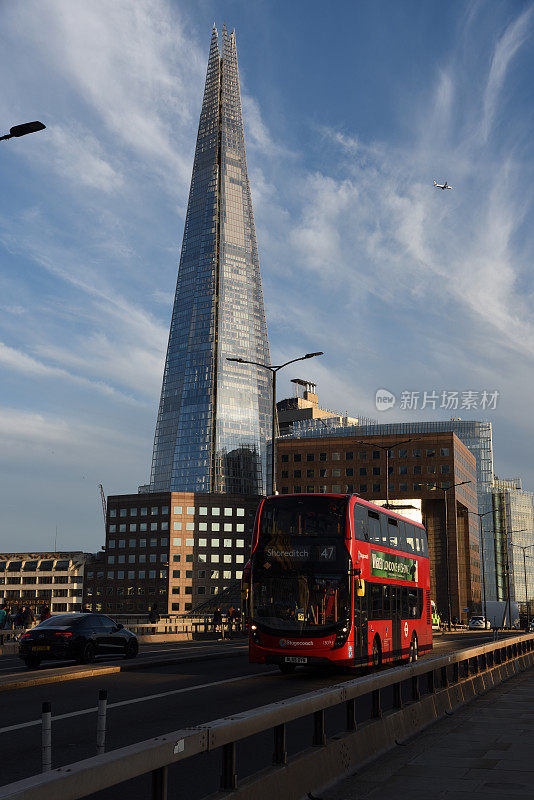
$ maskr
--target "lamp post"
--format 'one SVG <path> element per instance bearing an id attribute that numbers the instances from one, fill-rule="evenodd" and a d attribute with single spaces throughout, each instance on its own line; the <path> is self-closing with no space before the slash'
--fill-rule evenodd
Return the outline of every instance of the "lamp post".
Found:
<path id="1" fill-rule="evenodd" d="M 25 123 L 11 127 L 9 134 L 0 136 L 0 140 L 6 140 L 12 138 L 17 138 L 31 133 L 40 131 L 46 128 L 44 124 L 38 121 L 32 121 L 34 122 Z"/>
<path id="2" fill-rule="evenodd" d="M 449 550 L 448 543 L 448 502 L 447 492 L 456 487 L 466 484 L 471 483 L 471 481 L 463 481 L 451 485 L 446 488 L 437 486 L 437 484 L 426 484 L 430 490 L 436 490 L 440 489 L 444 494 L 445 529 L 446 568 L 447 586 L 448 618 L 448 630 L 451 631 L 451 603 L 450 580 Z"/>
<path id="3" fill-rule="evenodd" d="M 309 353 L 301 357 L 296 358 L 279 365 L 268 365 L 258 362 L 248 360 L 238 357 L 227 357 L 226 360 L 243 364 L 250 364 L 270 371 L 272 376 L 272 448 L 271 471 L 271 475 L 272 495 L 276 494 L 275 461 L 276 433 L 276 375 L 279 370 L 293 363 L 312 358 L 323 354 L 322 350 L 317 352 Z"/>
<path id="4" fill-rule="evenodd" d="M 414 439 L 410 439 L 399 442 L 395 442 L 390 446 L 381 445 L 371 442 L 357 440 L 355 443 L 362 445 L 379 449 L 385 451 L 386 455 L 386 502 L 385 507 L 390 509 L 389 496 L 389 453 L 393 446 L 396 447 L 414 441 Z"/>
<path id="5" fill-rule="evenodd" d="M 485 573 L 484 546 L 483 532 L 482 525 L 482 518 L 487 515 L 493 513 L 493 509 L 490 509 L 489 511 L 481 513 L 470 511 L 467 512 L 479 517 L 479 526 L 481 547 L 482 563 L 483 592 L 484 612 L 484 623 L 486 628 L 487 622 L 487 613 L 486 596 Z"/>
<path id="6" fill-rule="evenodd" d="M 523 546 L 519 545 L 514 545 L 512 542 L 512 547 L 522 550 L 523 554 L 524 573 L 525 589 L 526 616 L 526 629 L 528 633 L 529 627 L 529 613 L 528 598 L 527 583 L 526 560 L 526 550 L 534 547 L 534 545 Z"/>
<path id="7" fill-rule="evenodd" d="M 510 560 L 509 547 L 514 545 L 509 542 L 509 536 L 516 533 L 527 532 L 527 529 L 519 529 L 517 530 L 506 531 L 506 570 L 507 592 L 508 614 L 508 621 L 511 629 L 512 626 L 511 611 L 511 601 L 510 578 Z M 504 615 L 503 617 L 503 628 L 504 626 Z"/>

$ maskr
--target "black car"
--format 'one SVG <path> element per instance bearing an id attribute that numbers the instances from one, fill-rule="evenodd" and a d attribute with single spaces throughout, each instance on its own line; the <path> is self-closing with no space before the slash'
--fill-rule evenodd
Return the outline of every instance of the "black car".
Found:
<path id="1" fill-rule="evenodd" d="M 96 613 L 72 613 L 52 616 L 22 635 L 18 653 L 28 668 L 35 668 L 44 660 L 57 660 L 74 659 L 80 663 L 92 662 L 97 653 L 120 654 L 127 658 L 134 658 L 138 652 L 137 636 L 105 615 Z"/>

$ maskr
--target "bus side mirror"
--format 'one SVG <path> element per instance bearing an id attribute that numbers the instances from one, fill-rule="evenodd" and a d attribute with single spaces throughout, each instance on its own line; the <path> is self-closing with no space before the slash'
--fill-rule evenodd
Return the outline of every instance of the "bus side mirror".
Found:
<path id="1" fill-rule="evenodd" d="M 356 593 L 358 597 L 364 597 L 365 595 L 365 583 L 364 579 L 360 578 L 359 578 L 356 583 Z"/>

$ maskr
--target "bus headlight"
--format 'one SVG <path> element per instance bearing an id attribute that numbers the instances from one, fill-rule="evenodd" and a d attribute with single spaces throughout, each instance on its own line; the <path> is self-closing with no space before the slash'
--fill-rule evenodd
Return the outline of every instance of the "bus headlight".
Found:
<path id="1" fill-rule="evenodd" d="M 350 626 L 346 624 L 337 634 L 333 646 L 334 648 L 338 648 L 343 646 L 346 642 L 348 638 L 350 630 Z"/>
<path id="2" fill-rule="evenodd" d="M 251 637 L 252 642 L 256 644 L 260 644 L 260 638 L 258 630 L 256 625 L 252 624 L 250 627 Z"/>

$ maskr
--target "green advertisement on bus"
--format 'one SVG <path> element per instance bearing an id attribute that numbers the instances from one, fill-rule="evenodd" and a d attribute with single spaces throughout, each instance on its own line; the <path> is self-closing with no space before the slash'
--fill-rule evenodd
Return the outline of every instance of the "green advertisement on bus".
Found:
<path id="1" fill-rule="evenodd" d="M 406 558 L 377 551 L 371 550 L 371 575 L 377 577 L 389 579 L 396 579 L 417 582 L 418 577 L 417 572 L 417 560 Z"/>

